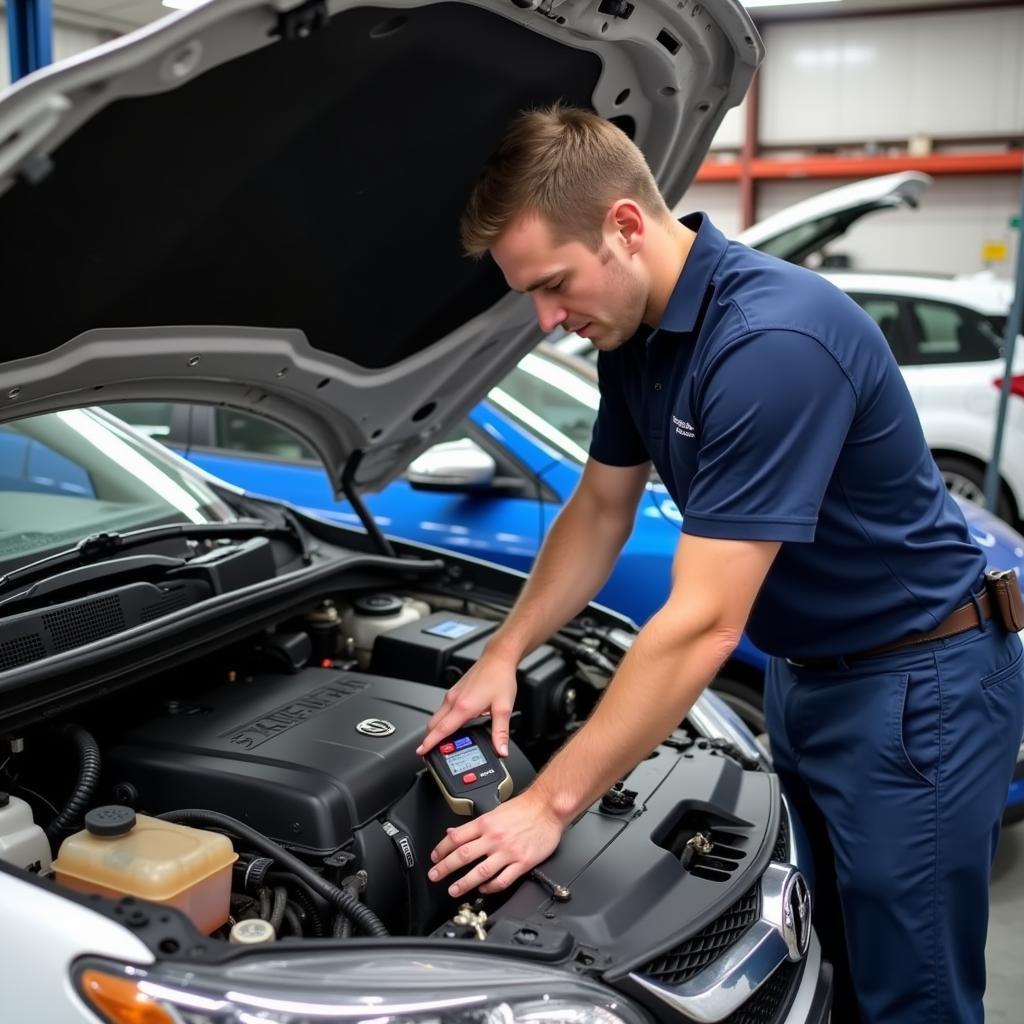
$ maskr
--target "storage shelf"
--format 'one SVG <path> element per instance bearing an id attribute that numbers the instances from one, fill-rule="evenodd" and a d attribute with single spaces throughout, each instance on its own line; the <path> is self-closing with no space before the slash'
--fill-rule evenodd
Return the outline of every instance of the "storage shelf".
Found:
<path id="1" fill-rule="evenodd" d="M 1015 150 L 990 153 L 937 154 L 927 156 L 815 156 L 792 160 L 763 158 L 755 158 L 750 165 L 751 177 L 755 180 L 806 178 L 860 178 L 908 170 L 917 170 L 934 175 L 960 175 L 1020 173 L 1024 168 L 1024 151 Z M 704 161 L 696 176 L 696 182 L 734 181 L 742 178 L 742 162 L 732 161 Z"/>

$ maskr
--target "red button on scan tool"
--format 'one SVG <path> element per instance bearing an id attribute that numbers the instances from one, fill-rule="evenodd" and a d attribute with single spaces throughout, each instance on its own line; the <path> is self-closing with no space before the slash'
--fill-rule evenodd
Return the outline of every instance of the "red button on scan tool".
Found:
<path id="1" fill-rule="evenodd" d="M 456 750 L 453 743 L 446 743 L 441 745 L 439 749 L 441 754 L 447 755 L 452 753 Z"/>
<path id="2" fill-rule="evenodd" d="M 464 784 L 471 784 L 477 781 L 477 774 L 471 772 L 463 775 L 462 780 Z"/>

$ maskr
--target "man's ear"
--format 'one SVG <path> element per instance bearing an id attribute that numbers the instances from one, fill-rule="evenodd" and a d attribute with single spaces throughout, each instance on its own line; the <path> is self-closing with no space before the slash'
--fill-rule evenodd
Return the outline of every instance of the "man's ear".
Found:
<path id="1" fill-rule="evenodd" d="M 629 199 L 619 199 L 614 202 L 609 209 L 606 219 L 606 232 L 613 236 L 618 245 L 629 255 L 635 254 L 642 246 L 646 228 L 644 213 L 635 202 Z"/>

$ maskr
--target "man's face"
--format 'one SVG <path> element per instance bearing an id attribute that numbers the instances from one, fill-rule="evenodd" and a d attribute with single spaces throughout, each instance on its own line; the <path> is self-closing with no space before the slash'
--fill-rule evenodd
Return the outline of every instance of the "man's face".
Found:
<path id="1" fill-rule="evenodd" d="M 613 232 L 606 232 L 601 249 L 595 253 L 579 240 L 556 245 L 547 223 L 538 216 L 530 215 L 514 221 L 489 250 L 512 289 L 531 295 L 540 327 L 546 334 L 559 326 L 584 336 L 599 350 L 612 350 L 630 338 L 640 326 L 647 303 L 647 285 L 641 269 L 617 241 Z"/>

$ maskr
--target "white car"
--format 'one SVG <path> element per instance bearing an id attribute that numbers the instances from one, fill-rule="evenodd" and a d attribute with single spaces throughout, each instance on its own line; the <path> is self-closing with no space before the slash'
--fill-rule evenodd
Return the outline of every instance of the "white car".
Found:
<path id="1" fill-rule="evenodd" d="M 824 275 L 853 298 L 876 320 L 892 347 L 913 396 L 927 440 L 948 487 L 959 496 L 980 504 L 984 502 L 984 475 L 993 447 L 1000 382 L 1004 374 L 1003 334 L 1012 299 L 1012 285 L 989 276 L 953 277 L 823 270 Z M 906 172 L 864 180 L 825 192 L 781 211 L 735 236 L 739 242 L 800 264 L 844 233 L 863 216 L 882 210 L 916 206 L 932 179 L 920 172 Z M 1019 528 L 1024 517 L 1024 340 L 1017 340 L 1000 466 L 1001 486 L 997 514 Z M 586 339 L 570 334 L 558 342 L 559 349 L 596 358 L 596 352 Z"/>
<path id="2" fill-rule="evenodd" d="M 829 272 L 826 276 L 847 293 L 877 321 L 891 346 L 912 394 L 929 445 L 950 490 L 978 504 L 984 503 L 984 475 L 993 447 L 995 425 L 1005 364 L 1001 349 L 1001 334 L 1012 296 L 999 297 L 999 291 L 983 280 L 843 272 Z M 1024 507 L 1024 347 L 1019 341 L 1016 346 L 1000 465 L 1002 483 L 996 514 L 1008 522 L 1020 524 Z"/>

